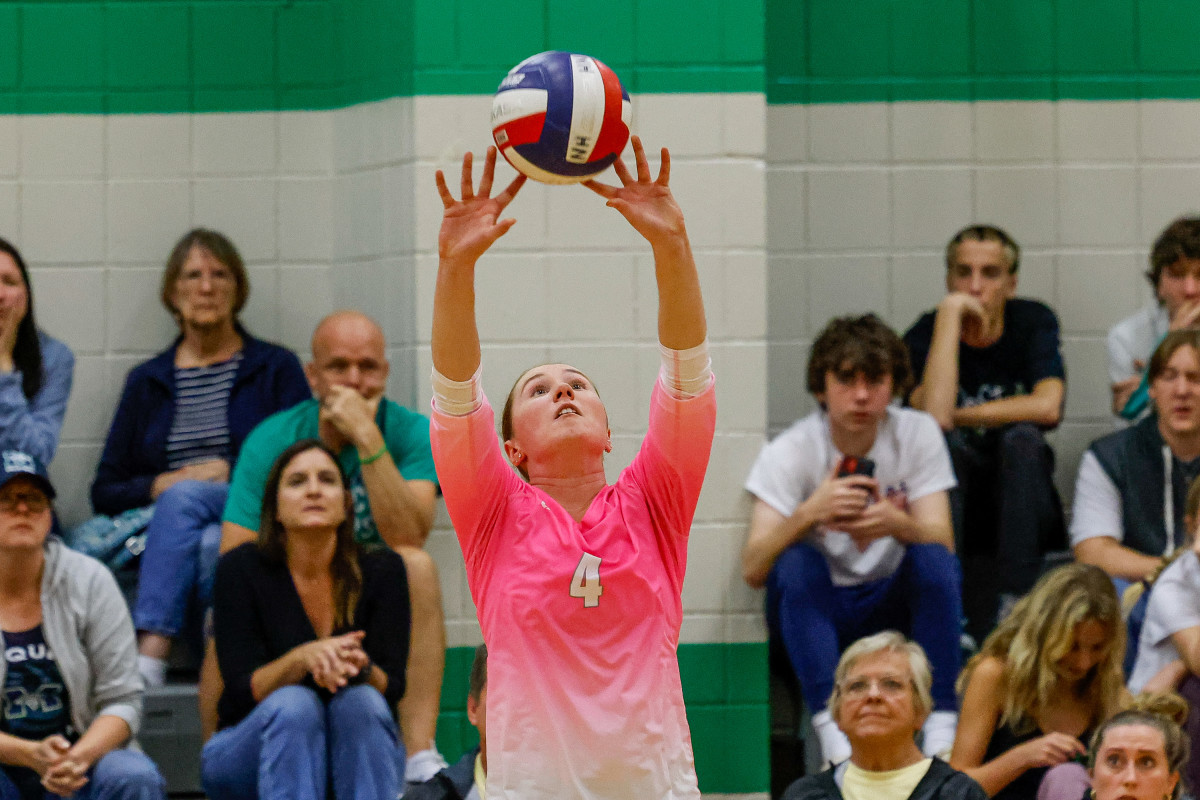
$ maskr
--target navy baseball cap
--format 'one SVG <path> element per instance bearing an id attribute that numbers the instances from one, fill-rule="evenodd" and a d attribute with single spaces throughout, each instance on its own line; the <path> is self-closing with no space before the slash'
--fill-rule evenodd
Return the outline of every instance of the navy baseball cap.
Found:
<path id="1" fill-rule="evenodd" d="M 33 455 L 17 450 L 5 450 L 0 453 L 0 488 L 19 477 L 25 477 L 37 484 L 50 499 L 55 498 L 56 493 L 44 466 Z"/>

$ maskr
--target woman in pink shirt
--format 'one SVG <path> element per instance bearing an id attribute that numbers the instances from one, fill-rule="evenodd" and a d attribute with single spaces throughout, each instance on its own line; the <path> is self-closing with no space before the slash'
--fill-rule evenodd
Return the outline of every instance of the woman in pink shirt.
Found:
<path id="1" fill-rule="evenodd" d="M 639 453 L 612 486 L 606 483 L 603 461 L 612 444 L 606 410 L 589 377 L 567 364 L 546 364 L 522 373 L 510 393 L 503 417 L 503 452 L 496 438 L 493 413 L 479 386 L 480 348 L 475 318 L 474 268 L 478 259 L 516 220 L 498 218 L 525 182 L 522 176 L 492 198 L 495 150 L 489 149 L 478 190 L 474 190 L 471 154 L 464 156 L 460 199 L 453 198 L 440 171 L 436 179 L 445 209 L 440 235 L 432 339 L 435 399 L 431 436 L 442 490 L 464 554 L 468 579 L 489 654 L 487 793 L 489 799 L 699 798 L 676 660 L 688 535 L 707 464 L 715 423 L 715 401 L 700 286 L 681 211 L 669 189 L 670 158 L 663 148 L 659 177 L 653 178 L 641 143 L 635 136 L 636 177 L 618 160 L 615 166 L 621 187 L 587 182 L 652 245 L 659 296 L 658 326 L 663 365 L 651 399 L 649 430 Z"/>

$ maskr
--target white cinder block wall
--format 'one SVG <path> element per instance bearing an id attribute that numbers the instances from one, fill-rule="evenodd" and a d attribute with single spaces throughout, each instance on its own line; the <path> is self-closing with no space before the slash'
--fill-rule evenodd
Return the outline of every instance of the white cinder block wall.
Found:
<path id="1" fill-rule="evenodd" d="M 488 142 L 489 96 L 420 97 L 387 100 L 329 112 L 108 116 L 0 116 L 0 234 L 14 240 L 31 266 L 38 323 L 73 349 L 77 357 L 75 385 L 53 474 L 60 488 L 60 511 L 69 525 L 89 515 L 87 492 L 125 376 L 131 367 L 169 344 L 176 328 L 157 299 L 161 268 L 174 241 L 199 224 L 222 230 L 237 244 L 250 269 L 253 293 L 241 319 L 254 334 L 281 342 L 307 358 L 309 336 L 317 320 L 336 307 L 357 307 L 378 318 L 388 334 L 392 397 L 425 411 L 430 397 L 428 345 L 440 204 L 432 179 L 435 168 L 456 172 L 465 147 L 481 155 Z M 741 583 L 737 566 L 747 510 L 740 485 L 760 445 L 767 420 L 765 146 L 766 105 L 762 94 L 645 95 L 635 98 L 634 126 L 654 152 L 665 143 L 673 152 L 672 187 L 686 214 L 706 297 L 720 405 L 718 435 L 692 538 L 683 637 L 686 642 L 761 641 L 759 598 Z M 479 312 L 485 347 L 485 388 L 498 404 L 523 368 L 545 361 L 570 360 L 593 376 L 607 403 L 615 436 L 610 478 L 629 462 L 643 435 L 657 362 L 656 297 L 649 247 L 602 199 L 584 188 L 528 185 L 509 210 L 519 223 L 481 264 Z M 451 646 L 480 640 L 456 542 L 443 512 L 429 545 L 441 568 Z"/>
<path id="2" fill-rule="evenodd" d="M 1093 438 L 1112 430 L 1104 338 L 1108 328 L 1152 297 L 1145 277 L 1149 247 L 1162 228 L 1179 215 L 1200 213 L 1200 138 L 1193 135 L 1200 120 L 1200 102 L 1068 102 L 1017 102 L 772 105 L 767 108 L 767 163 L 769 427 L 774 433 L 813 407 L 803 384 L 810 341 L 833 315 L 875 311 L 902 333 L 944 293 L 944 244 L 955 231 L 972 221 L 999 224 L 1024 248 L 1017 293 L 1048 302 L 1059 313 L 1068 375 L 1065 421 L 1052 437 L 1058 453 L 1057 481 L 1068 504 L 1080 455 Z"/>

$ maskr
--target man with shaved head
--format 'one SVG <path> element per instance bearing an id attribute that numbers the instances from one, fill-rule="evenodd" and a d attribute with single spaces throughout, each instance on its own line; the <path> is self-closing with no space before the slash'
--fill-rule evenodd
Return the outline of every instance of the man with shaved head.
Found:
<path id="1" fill-rule="evenodd" d="M 412 621 L 411 645 L 406 676 L 407 691 L 399 706 L 402 733 L 409 760 L 409 780 L 425 780 L 446 764 L 433 748 L 445 655 L 445 635 L 438 575 L 433 560 L 422 548 L 431 528 L 438 488 L 430 447 L 428 418 L 384 397 L 389 368 L 383 331 L 372 319 L 356 311 L 338 311 L 320 321 L 312 337 L 312 360 L 304 368 L 315 397 L 265 419 L 246 439 L 234 471 L 223 519 L 221 549 L 222 553 L 257 538 L 264 489 L 273 461 L 290 445 L 305 438 L 318 438 L 336 452 L 347 476 L 354 506 L 355 537 L 362 543 L 383 543 L 403 556 L 408 575 Z M 216 672 L 210 647 L 202 682 L 202 712 L 212 714 L 219 691 L 215 691 Z"/>

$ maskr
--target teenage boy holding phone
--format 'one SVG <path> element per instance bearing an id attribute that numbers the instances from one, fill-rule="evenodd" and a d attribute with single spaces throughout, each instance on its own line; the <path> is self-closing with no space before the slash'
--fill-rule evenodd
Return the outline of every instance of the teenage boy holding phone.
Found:
<path id="1" fill-rule="evenodd" d="M 925 724 L 924 751 L 930 755 L 949 750 L 957 721 L 954 685 L 960 666 L 961 577 L 954 551 L 948 491 L 956 485 L 945 440 L 935 419 L 926 413 L 891 404 L 911 387 L 912 377 L 907 351 L 899 337 L 874 314 L 832 320 L 812 345 L 806 384 L 821 408 L 798 421 L 763 448 L 745 484 L 755 501 L 742 557 L 744 580 L 754 588 L 767 588 L 767 619 L 773 635 L 781 637 L 798 677 L 826 762 L 835 763 L 849 756 L 851 748 L 826 709 L 840 652 L 854 640 L 887 629 L 898 629 L 922 645 L 933 665 L 934 712 Z"/>

